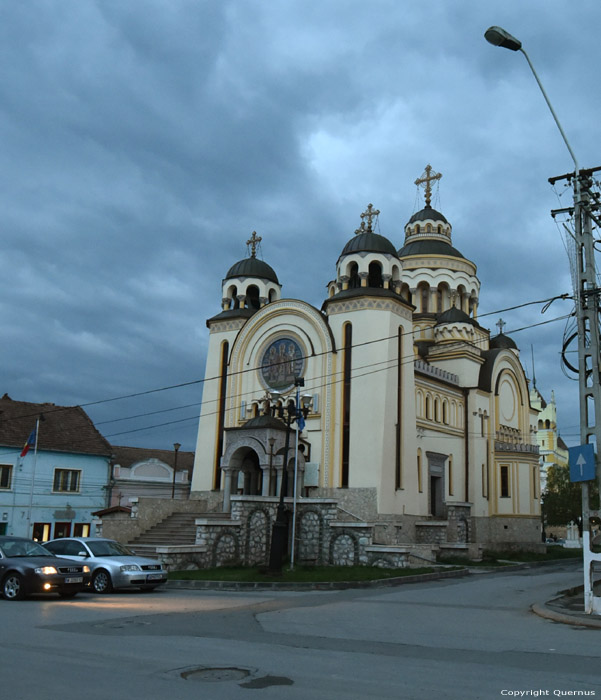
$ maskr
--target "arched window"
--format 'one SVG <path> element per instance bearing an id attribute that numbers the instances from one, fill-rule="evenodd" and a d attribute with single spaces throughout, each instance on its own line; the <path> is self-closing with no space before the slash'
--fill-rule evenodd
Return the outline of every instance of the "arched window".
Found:
<path id="1" fill-rule="evenodd" d="M 438 398 L 437 397 L 434 401 L 434 418 L 435 422 L 440 422 L 440 403 Z"/>
<path id="2" fill-rule="evenodd" d="M 448 425 L 449 423 L 449 417 L 448 402 L 446 399 L 443 401 L 442 408 L 442 420 L 443 424 Z"/>
<path id="3" fill-rule="evenodd" d="M 417 474 L 418 490 L 420 493 L 423 492 L 422 475 L 422 452 L 420 447 L 417 452 Z"/>
<path id="4" fill-rule="evenodd" d="M 429 309 L 429 298 L 430 292 L 428 284 L 422 284 L 419 289 L 420 293 L 421 307 L 421 313 L 427 313 Z"/>
<path id="5" fill-rule="evenodd" d="M 236 286 L 231 287 L 231 294 L 232 304 L 231 308 L 235 309 L 239 309 L 240 307 L 240 302 L 238 298 L 238 291 Z"/>
<path id="6" fill-rule="evenodd" d="M 260 308 L 259 290 L 256 285 L 251 285 L 247 288 L 246 297 L 246 307 L 257 310 Z"/>
<path id="7" fill-rule="evenodd" d="M 369 264 L 368 273 L 368 287 L 375 288 L 383 288 L 382 268 L 379 262 L 373 262 Z"/>
<path id="8" fill-rule="evenodd" d="M 359 272 L 358 263 L 354 262 L 350 264 L 349 273 L 349 279 L 348 288 L 351 289 L 359 288 L 361 286 L 361 282 L 359 276 Z"/>
<path id="9" fill-rule="evenodd" d="M 416 409 L 417 417 L 422 418 L 423 418 L 423 395 L 421 391 L 418 391 L 416 395 Z"/>
<path id="10" fill-rule="evenodd" d="M 425 416 L 427 420 L 431 420 L 432 418 L 432 400 L 430 395 L 427 395 L 425 404 L 426 410 L 426 416 Z"/>
<path id="11" fill-rule="evenodd" d="M 277 297 L 277 293 L 275 289 L 270 289 L 268 297 L 269 298 L 269 302 L 271 302 L 275 301 Z"/>

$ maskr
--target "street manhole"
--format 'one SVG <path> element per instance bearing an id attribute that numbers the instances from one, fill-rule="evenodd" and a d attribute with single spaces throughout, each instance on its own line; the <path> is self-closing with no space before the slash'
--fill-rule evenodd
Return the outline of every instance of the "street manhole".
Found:
<path id="1" fill-rule="evenodd" d="M 247 678 L 250 674 L 250 670 L 233 667 L 197 667 L 199 668 L 189 669 L 181 673 L 181 677 L 187 680 L 206 682 L 238 681 Z"/>

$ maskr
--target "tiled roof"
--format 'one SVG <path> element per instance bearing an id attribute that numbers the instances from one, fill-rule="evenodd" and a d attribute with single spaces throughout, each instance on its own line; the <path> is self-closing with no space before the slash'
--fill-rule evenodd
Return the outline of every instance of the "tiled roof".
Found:
<path id="1" fill-rule="evenodd" d="M 6 393 L 0 400 L 0 445 L 22 449 L 39 418 L 38 450 L 55 451 L 72 453 L 108 456 L 112 455 L 112 448 L 106 439 L 101 435 L 83 409 L 78 406 L 65 407 L 49 403 L 33 403 L 12 400 Z"/>
<path id="2" fill-rule="evenodd" d="M 120 446 L 112 446 L 112 452 L 114 456 L 114 463 L 124 467 L 129 467 L 137 463 L 152 459 L 157 459 L 174 468 L 175 450 L 167 450 L 143 448 Z M 177 471 L 186 470 L 191 476 L 194 462 L 194 452 L 178 451 Z"/>

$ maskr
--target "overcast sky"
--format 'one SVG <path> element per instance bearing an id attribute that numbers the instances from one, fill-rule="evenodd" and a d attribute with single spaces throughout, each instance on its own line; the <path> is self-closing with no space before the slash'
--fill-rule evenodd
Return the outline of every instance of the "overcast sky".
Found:
<path id="1" fill-rule="evenodd" d="M 573 302 L 557 301 L 541 315 L 542 304 L 496 313 L 502 309 L 572 291 L 568 258 L 550 209 L 570 206 L 569 190 L 559 198 L 546 179 L 573 170 L 572 161 L 523 56 L 488 44 L 482 34 L 491 25 L 500 25 L 521 39 L 536 67 L 582 167 L 601 166 L 601 93 L 599 89 L 601 5 L 597 0 L 453 0 L 113 0 L 6 0 L 0 3 L 0 190 L 3 274 L 0 280 L 0 318 L 4 335 L 0 390 L 18 400 L 83 406 L 112 444 L 169 448 L 177 441 L 186 449 L 194 449 L 208 337 L 205 320 L 220 311 L 221 282 L 229 267 L 247 254 L 246 241 L 254 229 L 263 238 L 259 255 L 277 271 L 284 297 L 302 298 L 320 308 L 340 252 L 359 224 L 359 215 L 370 201 L 381 211 L 378 230 L 400 248 L 406 221 L 423 205 L 414 183 L 428 163 L 443 176 L 433 204 L 453 224 L 453 245 L 477 264 L 481 284 L 480 311 L 482 324 L 492 330 L 501 315 L 531 377 L 533 346 L 537 386 L 548 399 L 555 389 L 562 435 L 568 444 L 578 444 L 578 384 L 563 375 L 559 357 L 566 320 L 511 333 L 517 329 L 571 313 Z M 96 402 L 177 385 L 187 385 L 127 399 Z"/>

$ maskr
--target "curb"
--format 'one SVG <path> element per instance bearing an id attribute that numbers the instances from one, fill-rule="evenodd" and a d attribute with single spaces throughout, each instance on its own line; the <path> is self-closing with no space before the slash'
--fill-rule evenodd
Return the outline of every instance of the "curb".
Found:
<path id="1" fill-rule="evenodd" d="M 368 581 L 330 582 L 317 582 L 313 583 L 307 582 L 296 583 L 290 582 L 247 582 L 225 581 L 175 580 L 167 580 L 166 588 L 181 589 L 212 590 L 247 591 L 269 591 L 273 590 L 286 591 L 317 591 L 340 590 L 382 587 L 392 587 L 400 585 L 449 578 L 458 578 L 470 575 L 470 571 L 466 568 L 457 570 L 405 576 L 386 579 L 379 579 Z"/>
<path id="2" fill-rule="evenodd" d="M 531 607 L 532 612 L 541 617 L 552 621 L 565 624 L 576 625 L 591 628 L 601 629 L 601 619 L 596 619 L 584 613 L 576 615 L 572 615 L 559 612 L 548 607 L 544 604 L 533 604 Z"/>

